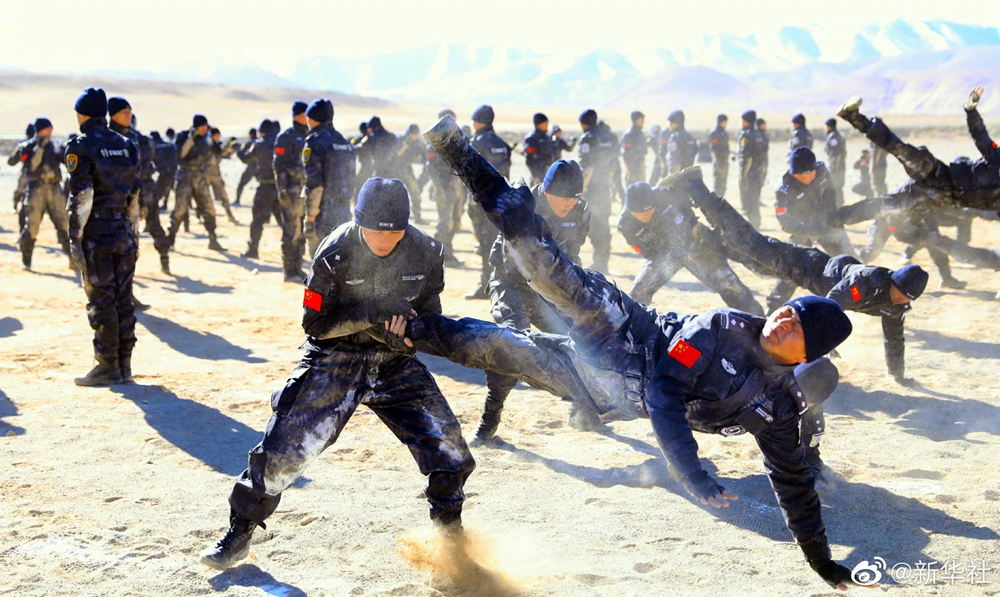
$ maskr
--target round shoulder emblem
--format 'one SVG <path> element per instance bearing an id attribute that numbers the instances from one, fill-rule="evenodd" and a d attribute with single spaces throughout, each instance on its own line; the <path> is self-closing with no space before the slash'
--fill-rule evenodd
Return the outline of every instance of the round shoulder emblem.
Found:
<path id="1" fill-rule="evenodd" d="M 307 146 L 303 148 L 302 153 L 302 159 L 303 163 L 307 163 L 310 159 L 311 155 L 311 148 Z"/>

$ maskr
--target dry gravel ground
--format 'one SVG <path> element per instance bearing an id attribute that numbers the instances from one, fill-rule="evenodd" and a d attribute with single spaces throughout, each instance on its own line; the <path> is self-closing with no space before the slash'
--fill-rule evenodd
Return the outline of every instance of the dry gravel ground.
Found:
<path id="1" fill-rule="evenodd" d="M 219 536 L 227 522 L 226 496 L 269 417 L 269 394 L 287 375 L 299 355 L 302 288 L 281 282 L 278 228 L 266 228 L 259 262 L 241 260 L 251 209 L 237 208 L 243 226 L 220 224 L 225 253 L 210 252 L 200 224 L 179 236 L 170 277 L 159 273 L 151 240 L 143 236 L 135 293 L 153 308 L 137 317 L 136 384 L 102 389 L 78 389 L 71 380 L 92 366 L 84 293 L 60 252 L 50 223 L 44 223 L 32 273 L 21 272 L 8 202 L 14 179 L 6 166 L 0 172 L 0 277 L 0 579 L 0 595 L 420 595 L 664 595 L 823 595 L 833 593 L 809 570 L 785 529 L 752 439 L 699 436 L 704 464 L 741 498 L 726 511 L 698 507 L 670 478 L 647 421 L 614 424 L 610 433 L 582 433 L 566 426 L 567 403 L 520 385 L 511 396 L 496 446 L 473 448 L 479 466 L 467 484 L 466 524 L 470 531 L 469 553 L 497 575 L 481 577 L 478 588 L 435 590 L 429 568 L 449 555 L 433 551 L 420 476 L 408 452 L 370 412 L 360 408 L 341 438 L 284 497 L 278 512 L 255 538 L 250 559 L 222 574 L 199 565 L 196 554 Z M 962 565 L 961 574 L 881 589 L 907 595 L 992 595 L 1000 593 L 1000 484 L 997 478 L 1000 422 L 998 275 L 958 264 L 954 274 L 970 283 L 965 291 L 938 291 L 935 278 L 907 321 L 907 371 L 922 384 L 914 390 L 895 386 L 885 375 L 879 321 L 854 314 L 855 333 L 841 351 L 842 384 L 828 403 L 829 431 L 822 450 L 836 483 L 821 493 L 834 556 L 852 565 L 879 557 L 890 563 L 938 562 Z M 425 358 L 467 432 L 471 435 L 485 391 L 483 374 Z M 444 306 L 448 315 L 488 318 L 487 302 L 466 302 L 478 265 L 468 224 L 456 241 L 467 267 L 448 270 Z M 691 313 L 723 305 L 684 271 L 653 300 L 657 307 Z M 612 273 L 627 288 L 640 262 L 615 234 Z M 978 246 L 1000 246 L 1000 223 L 976 221 L 973 238 Z M 969 140 L 930 141 L 931 148 L 947 157 L 975 151 Z M 784 151 L 775 146 L 764 201 L 769 206 Z M 773 283 L 738 269 L 761 300 Z M 892 240 L 877 263 L 894 268 L 902 246 Z M 240 165 L 226 162 L 225 174 L 234 185 Z M 893 163 L 889 179 L 899 183 L 903 172 Z M 864 241 L 863 226 L 850 232 L 856 244 Z M 970 584 L 969 564 L 992 569 L 974 573 Z M 931 268 L 925 251 L 916 262 Z"/>

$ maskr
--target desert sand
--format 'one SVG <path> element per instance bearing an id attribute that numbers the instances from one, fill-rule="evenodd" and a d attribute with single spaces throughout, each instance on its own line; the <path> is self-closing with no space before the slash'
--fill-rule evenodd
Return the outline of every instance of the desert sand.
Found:
<path id="1" fill-rule="evenodd" d="M 466 485 L 465 521 L 473 557 L 489 571 L 473 588 L 453 589 L 433 581 L 446 573 L 429 534 L 422 478 L 405 447 L 366 408 L 359 409 L 340 438 L 284 496 L 266 531 L 256 532 L 250 558 L 222 574 L 204 567 L 196 556 L 227 527 L 229 489 L 268 420 L 270 392 L 281 384 L 300 354 L 302 287 L 282 282 L 278 227 L 266 227 L 259 261 L 243 261 L 253 189 L 236 210 L 241 226 L 219 221 L 226 253 L 210 252 L 200 223 L 179 235 L 169 277 L 160 273 L 150 237 L 143 235 L 134 292 L 153 308 L 138 315 L 135 384 L 99 389 L 77 388 L 71 380 L 91 368 L 92 351 L 83 290 L 59 249 L 51 222 L 43 223 L 31 273 L 22 272 L 9 201 L 16 173 L 0 165 L 0 498 L 0 595 L 90 595 L 461 596 L 829 595 L 834 593 L 808 568 L 783 523 L 752 438 L 697 435 L 705 467 L 741 498 L 726 510 L 699 507 L 670 477 L 647 420 L 613 424 L 608 433 L 584 433 L 566 426 L 567 403 L 519 384 L 508 401 L 497 443 L 472 449 L 479 465 Z M 955 263 L 955 276 L 970 283 L 965 291 L 938 291 L 936 271 L 923 250 L 914 261 L 931 270 L 931 283 L 906 320 L 907 372 L 921 384 L 914 389 L 896 386 L 885 373 L 879 320 L 852 313 L 855 332 L 840 350 L 841 386 L 827 403 L 829 429 L 821 448 L 833 484 L 820 492 L 834 557 L 850 567 L 880 557 L 890 566 L 934 562 L 935 575 L 896 585 L 883 574 L 883 590 L 905 595 L 995 595 L 1000 593 L 1000 486 L 997 474 L 1000 422 L 1000 302 L 993 300 L 1000 285 L 996 273 Z M 484 375 L 435 358 L 424 357 L 470 438 L 485 394 Z M 467 218 L 455 244 L 466 267 L 448 269 L 443 300 L 446 315 L 489 318 L 488 302 L 463 300 L 477 279 L 479 264 Z M 654 297 L 656 308 L 691 313 L 724 305 L 685 270 Z M 612 278 L 627 289 L 641 262 L 617 233 L 613 234 Z M 769 181 L 762 193 L 765 231 L 778 235 L 769 204 L 784 161 L 784 144 L 773 143 Z M 1000 223 L 979 221 L 974 226 L 973 245 L 1000 246 Z M 942 158 L 975 152 L 970 139 L 927 141 Z M 761 302 L 773 283 L 735 266 Z M 902 246 L 892 239 L 876 264 L 897 267 Z M 232 196 L 242 165 L 227 160 L 222 166 Z M 849 230 L 855 245 L 864 243 L 864 225 Z M 903 181 L 902 168 L 890 164 L 890 184 Z M 853 161 L 863 145 L 853 136 L 848 146 Z M 424 195 L 424 216 L 436 217 L 431 199 Z M 515 161 L 514 176 L 527 175 L 523 161 Z M 735 167 L 728 193 L 736 199 Z"/>

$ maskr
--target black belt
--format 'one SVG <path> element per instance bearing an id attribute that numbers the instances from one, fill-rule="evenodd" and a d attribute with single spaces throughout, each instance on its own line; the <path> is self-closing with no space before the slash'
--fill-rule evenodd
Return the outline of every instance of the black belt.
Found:
<path id="1" fill-rule="evenodd" d="M 97 219 L 112 220 L 120 220 L 126 218 L 123 208 L 94 208 L 91 212 L 90 216 Z"/>

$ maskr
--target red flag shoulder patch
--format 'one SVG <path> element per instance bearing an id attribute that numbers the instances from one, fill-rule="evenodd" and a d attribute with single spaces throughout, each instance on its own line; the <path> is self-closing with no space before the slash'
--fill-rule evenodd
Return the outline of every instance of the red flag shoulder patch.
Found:
<path id="1" fill-rule="evenodd" d="M 778 215 L 782 215 L 786 213 L 787 213 L 787 208 L 783 207 L 779 207 L 777 208 L 776 209 L 776 214 Z"/>
<path id="2" fill-rule="evenodd" d="M 898 229 L 895 227 L 890 225 L 889 227 L 888 225 L 889 230 L 894 234 L 898 233 Z"/>
<path id="3" fill-rule="evenodd" d="M 683 340 L 678 341 L 668 353 L 668 354 L 687 368 L 691 369 L 701 355 L 701 351 Z"/>
<path id="4" fill-rule="evenodd" d="M 860 301 L 862 297 L 860 290 L 857 286 L 852 286 L 850 289 L 850 293 L 852 298 L 854 302 Z"/>
<path id="5" fill-rule="evenodd" d="M 22 154 L 20 158 L 21 163 L 22 162 L 26 162 L 28 158 L 27 154 Z"/>
<path id="6" fill-rule="evenodd" d="M 276 147 L 275 150 L 275 154 L 278 155 L 284 155 L 285 151 L 286 150 L 282 147 Z"/>
<path id="7" fill-rule="evenodd" d="M 432 152 L 427 152 L 429 153 L 427 155 L 428 159 L 433 159 L 436 157 L 436 153 Z"/>
<path id="8" fill-rule="evenodd" d="M 633 245 L 631 247 L 634 251 L 638 253 L 642 253 L 642 249 L 639 246 Z"/>
<path id="9" fill-rule="evenodd" d="M 304 293 L 303 306 L 304 306 L 315 311 L 320 311 L 322 306 L 323 296 L 306 288 Z"/>
<path id="10" fill-rule="evenodd" d="M 526 153 L 531 154 L 532 154 L 535 152 L 535 148 L 533 147 L 529 147 L 526 149 Z"/>

